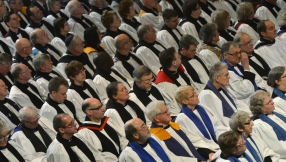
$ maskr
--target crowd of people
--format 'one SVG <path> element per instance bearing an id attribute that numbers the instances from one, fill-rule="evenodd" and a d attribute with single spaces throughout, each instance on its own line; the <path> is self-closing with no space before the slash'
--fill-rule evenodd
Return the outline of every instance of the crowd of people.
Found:
<path id="1" fill-rule="evenodd" d="M 7 162 L 128 162 L 204 162 L 208 161 L 227 162 L 286 162 L 286 18 L 286 3 L 282 0 L 264 0 L 256 6 L 251 3 L 238 0 L 145 0 L 138 1 L 126 0 L 34 0 L 30 1 L 14 0 L 0 1 L 0 162 Z"/>

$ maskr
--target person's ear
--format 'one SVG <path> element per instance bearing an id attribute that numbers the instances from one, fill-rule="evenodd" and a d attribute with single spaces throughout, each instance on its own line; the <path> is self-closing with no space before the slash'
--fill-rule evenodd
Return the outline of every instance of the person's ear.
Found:
<path id="1" fill-rule="evenodd" d="M 64 134 L 65 133 L 64 128 L 59 128 L 59 133 Z"/>
<path id="2" fill-rule="evenodd" d="M 264 38 L 266 36 L 266 32 L 261 32 L 261 34 Z"/>
<path id="3" fill-rule="evenodd" d="M 182 48 L 181 50 L 181 54 L 185 54 L 187 50 L 188 49 Z"/>
<path id="4" fill-rule="evenodd" d="M 275 83 L 278 85 L 280 85 L 280 81 L 282 80 L 278 79 L 280 80 L 275 80 Z"/>
<path id="5" fill-rule="evenodd" d="M 245 130 L 239 127 L 236 129 L 240 132 L 243 132 Z"/>
<path id="6" fill-rule="evenodd" d="M 133 134 L 133 138 L 137 140 L 138 138 L 139 140 L 139 134 L 137 132 Z"/>
<path id="7" fill-rule="evenodd" d="M 182 104 L 187 105 L 188 104 L 187 99 L 183 99 L 182 102 Z"/>

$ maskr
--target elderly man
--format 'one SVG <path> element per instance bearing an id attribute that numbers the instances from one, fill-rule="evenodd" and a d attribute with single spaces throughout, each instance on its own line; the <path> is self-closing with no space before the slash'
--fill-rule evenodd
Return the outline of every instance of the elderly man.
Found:
<path id="1" fill-rule="evenodd" d="M 36 109 L 27 106 L 20 109 L 19 114 L 21 120 L 21 124 L 15 129 L 13 134 L 10 139 L 14 141 L 18 144 L 23 148 L 30 151 L 29 152 L 30 154 L 39 156 L 40 155 L 45 155 L 46 152 L 53 139 L 56 137 L 56 133 L 50 121 L 44 118 L 39 116 Z"/>
<path id="2" fill-rule="evenodd" d="M 182 36 L 179 42 L 179 51 L 181 55 L 182 64 L 185 68 L 187 73 L 189 74 L 193 81 L 199 84 L 206 84 L 209 79 L 209 75 L 208 77 L 209 71 L 209 66 L 205 61 L 204 59 L 199 56 L 197 56 L 197 52 L 196 50 L 199 43 L 193 36 L 189 35 L 186 35 Z"/>
<path id="3" fill-rule="evenodd" d="M 34 29 L 39 28 L 43 29 L 48 35 L 51 41 L 55 36 L 55 32 L 52 24 L 54 24 L 47 19 L 43 19 L 43 16 L 44 18 L 42 11 L 36 6 L 32 5 L 27 8 L 27 16 L 30 20 L 30 25 L 28 25 L 25 29 L 26 32 L 30 34 Z"/>
<path id="4" fill-rule="evenodd" d="M 158 30 L 160 30 L 164 24 L 163 18 L 162 15 L 162 8 L 159 3 L 155 0 L 143 0 L 141 1 L 143 5 L 139 14 L 139 18 L 140 18 L 142 24 L 151 24 Z"/>
<path id="5" fill-rule="evenodd" d="M 82 110 L 86 113 L 87 117 L 85 122 L 77 129 L 79 130 L 78 134 L 82 135 L 86 139 L 92 143 L 101 154 L 101 158 L 108 162 L 118 161 L 118 158 L 121 151 L 127 146 L 128 142 L 125 137 L 125 134 L 122 128 L 116 122 L 111 120 L 106 116 L 104 116 L 105 109 L 98 99 L 93 98 L 89 98 L 84 101 L 82 106 Z"/>
<path id="6" fill-rule="evenodd" d="M 46 157 L 48 162 L 51 161 L 55 161 L 59 162 L 66 161 L 78 161 L 89 162 L 102 161 L 102 160 L 100 156 L 100 152 L 95 148 L 95 146 L 79 135 L 74 133 L 78 132 L 77 131 L 75 120 L 69 115 L 65 113 L 61 113 L 61 114 L 56 115 L 53 120 L 53 126 L 57 133 L 56 137 L 48 148 Z"/>
<path id="7" fill-rule="evenodd" d="M 91 79 L 93 78 L 94 74 L 96 68 L 92 62 L 91 62 L 86 53 L 83 52 L 84 47 L 84 43 L 80 37 L 81 36 L 75 35 L 71 35 L 66 38 L 65 43 L 67 47 L 68 50 L 67 51 L 60 59 L 57 65 L 57 69 L 65 79 L 69 79 L 68 78 L 65 73 L 65 68 L 67 64 L 74 60 L 81 62 L 83 64 L 86 71 L 86 78 Z"/>
<path id="8" fill-rule="evenodd" d="M 68 83 L 64 78 L 58 77 L 54 77 L 49 81 L 48 86 L 48 91 L 49 93 L 45 102 L 41 108 L 40 112 L 39 114 L 44 117 L 53 122 L 53 118 L 58 114 L 62 113 L 66 113 L 68 114 L 75 119 L 77 123 L 81 124 L 76 115 L 76 109 L 73 103 L 67 100 L 67 97 Z M 81 108 L 76 108 L 79 109 Z"/>
<path id="9" fill-rule="evenodd" d="M 249 103 L 249 99 L 252 94 L 253 93 L 260 88 L 260 89 L 264 89 L 269 92 L 272 92 L 273 90 L 274 89 L 269 86 L 268 86 L 266 81 L 262 79 L 260 75 L 250 66 L 249 65 L 249 61 L 248 57 L 246 53 L 242 52 L 238 45 L 232 42 L 228 42 L 224 44 L 223 45 L 221 49 L 224 58 L 222 61 L 226 63 L 228 67 L 230 79 L 229 82 L 229 88 L 231 88 L 235 94 L 237 98 L 238 99 L 244 101 L 245 103 Z"/>
<path id="10" fill-rule="evenodd" d="M 162 162 L 169 161 L 180 162 L 181 160 L 171 152 L 164 146 L 159 143 L 157 138 L 156 137 L 152 138 L 148 128 L 149 128 L 141 119 L 137 118 L 133 118 L 125 123 L 124 129 L 125 129 L 126 138 L 130 141 L 128 145 L 122 152 L 119 158 L 119 162 L 133 161 L 135 162 L 144 161 L 148 162 L 155 161 L 159 162 L 164 161 Z"/>
<path id="11" fill-rule="evenodd" d="M 40 53 L 49 54 L 54 66 L 57 66 L 57 64 L 62 55 L 62 53 L 56 48 L 53 45 L 49 44 L 50 40 L 47 33 L 42 29 L 34 29 L 30 34 L 31 41 L 34 46 L 32 53 L 34 56 Z"/>
<path id="12" fill-rule="evenodd" d="M 219 150 L 218 145 L 216 148 L 212 148 L 206 143 L 198 136 L 193 133 L 189 130 L 180 127 L 179 123 L 171 122 L 172 118 L 171 119 L 170 113 L 163 101 L 157 100 L 152 102 L 148 104 L 146 112 L 147 117 L 152 121 L 152 126 L 151 124 L 150 132 L 159 138 L 162 144 L 166 145 L 167 148 L 176 155 L 181 158 L 185 161 L 202 161 L 207 159 L 211 160 L 213 159 L 214 149 Z M 166 136 L 159 136 L 163 134 Z"/>
<path id="13" fill-rule="evenodd" d="M 132 42 L 130 38 L 127 35 L 123 34 L 119 34 L 115 39 L 115 45 L 117 50 L 115 56 L 113 60 L 114 62 L 114 67 L 125 77 L 130 80 L 133 80 L 132 74 L 135 67 L 140 66 L 138 65 L 143 65 L 143 63 L 140 58 L 137 57 L 134 53 L 130 51 L 132 47 Z"/>
<path id="14" fill-rule="evenodd" d="M 29 40 L 25 38 L 21 38 L 16 41 L 15 45 L 17 52 L 15 53 L 13 63 L 22 63 L 26 65 L 31 71 L 33 77 L 35 74 L 35 72 L 33 64 L 33 60 L 31 56 L 30 56 L 32 53 L 32 47 L 33 47 Z"/>
<path id="15" fill-rule="evenodd" d="M 238 110 L 242 110 L 247 112 L 248 114 L 252 115 L 252 114 L 249 109 L 249 108 L 245 103 L 241 101 L 236 99 L 236 97 L 232 91 L 231 88 L 226 88 L 229 84 L 229 80 L 230 78 L 228 68 L 226 64 L 224 63 L 218 62 L 212 67 L 211 67 L 209 75 L 210 79 L 207 84 L 204 90 L 200 92 L 199 96 L 199 100 L 201 104 L 211 108 L 221 123 L 220 125 L 223 125 L 227 127 L 229 126 L 229 119 L 232 114 Z"/>
<path id="16" fill-rule="evenodd" d="M 10 71 L 12 63 L 12 59 L 11 55 L 10 55 L 6 53 L 0 53 L 0 79 L 7 85 L 5 86 L 9 86 L 8 87 L 9 92 L 14 82 L 14 79 Z"/>
<path id="17" fill-rule="evenodd" d="M 258 54 L 257 55 L 257 50 L 254 50 L 253 41 L 248 34 L 242 32 L 238 32 L 234 38 L 233 42 L 238 44 L 242 52 L 244 52 L 248 55 L 249 61 L 249 65 L 254 68 L 254 69 L 263 79 L 267 80 L 269 71 L 270 71 L 270 68 L 266 61 Z"/>
<path id="18" fill-rule="evenodd" d="M 259 55 L 266 61 L 270 68 L 273 68 L 277 66 L 286 66 L 286 54 L 285 56 L 286 51 L 285 42 L 282 38 L 278 37 L 277 36 L 275 27 L 274 23 L 268 20 L 264 20 L 266 21 L 260 21 L 257 26 L 257 31 L 260 37 L 260 40 L 256 43 L 254 47 Z"/>
<path id="19" fill-rule="evenodd" d="M 154 77 L 151 70 L 147 67 L 143 65 L 136 67 L 133 72 L 134 82 L 132 90 L 130 92 L 130 99 L 134 101 L 137 105 L 141 107 L 142 110 L 145 110 L 147 105 L 152 101 L 161 100 L 165 101 L 169 108 L 172 113 L 174 109 L 175 110 L 180 110 L 180 106 L 176 103 L 175 98 L 168 95 L 162 90 L 154 84 L 152 82 L 154 79 Z M 150 125 L 151 123 L 148 119 L 145 124 Z"/>
<path id="20" fill-rule="evenodd" d="M 20 27 L 20 23 L 18 19 L 18 15 L 14 12 L 10 11 L 6 13 L 3 18 L 5 23 L 9 26 L 9 29 L 6 35 L 4 36 L 7 41 L 11 44 L 14 45 L 17 39 L 22 38 L 30 39 L 29 35 L 26 31 L 21 29 Z"/>
<path id="21" fill-rule="evenodd" d="M 167 9 L 163 11 L 164 25 L 161 30 L 157 33 L 157 39 L 162 41 L 163 42 L 167 42 L 165 43 L 171 45 L 175 48 L 177 52 L 179 48 L 179 41 L 182 36 L 185 35 L 185 31 L 179 26 L 178 27 L 179 22 L 178 15 L 176 11 L 172 9 Z"/>
<path id="22" fill-rule="evenodd" d="M 78 35 L 83 41 L 84 39 L 84 30 L 90 27 L 95 26 L 96 26 L 91 17 L 85 14 L 83 5 L 78 1 L 76 0 L 70 0 L 66 7 L 70 14 L 70 19 L 69 17 L 68 23 L 70 26 L 70 32 L 72 32 L 76 35 Z"/>
<path id="23" fill-rule="evenodd" d="M 31 80 L 31 70 L 24 64 L 17 63 L 12 66 L 11 73 L 15 80 L 10 92 L 9 97 L 10 98 L 22 107 L 26 106 L 30 106 L 31 107 L 36 108 L 39 110 L 43 104 L 46 98 L 47 97 L 43 95 L 46 94 L 44 89 L 38 85 L 35 81 Z"/>
<path id="24" fill-rule="evenodd" d="M 168 45 L 167 45 L 160 41 L 156 41 L 156 32 L 154 28 L 153 28 L 151 24 L 147 24 L 149 25 L 143 25 L 139 26 L 137 30 L 137 34 L 139 38 L 139 44 L 135 47 L 134 51 L 139 58 L 143 61 L 143 64 L 150 68 L 153 72 L 155 74 L 157 74 L 161 65 L 159 61 L 159 54 L 164 50 L 170 46 Z"/>
<path id="25" fill-rule="evenodd" d="M 19 19 L 21 28 L 25 29 L 26 26 L 29 25 L 29 21 L 26 15 L 26 13 L 25 15 L 22 11 L 23 4 L 22 0 L 9 0 L 8 3 L 12 12 L 13 11 L 20 17 L 18 17 Z"/>

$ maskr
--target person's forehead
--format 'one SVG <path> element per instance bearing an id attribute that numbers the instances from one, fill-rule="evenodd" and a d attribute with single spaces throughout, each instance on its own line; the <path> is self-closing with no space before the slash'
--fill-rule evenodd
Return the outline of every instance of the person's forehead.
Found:
<path id="1" fill-rule="evenodd" d="M 30 10 L 33 14 L 34 13 L 40 10 L 39 9 L 37 6 L 33 6 L 35 7 L 31 7 Z"/>
<path id="2" fill-rule="evenodd" d="M 90 104 L 90 106 L 95 108 L 96 107 L 100 106 L 102 104 L 97 100 L 92 100 Z"/>
<path id="3" fill-rule="evenodd" d="M 266 21 L 265 24 L 266 27 L 269 28 L 274 26 L 274 23 L 270 21 Z"/>
<path id="4" fill-rule="evenodd" d="M 12 14 L 11 13 L 10 18 L 14 18 L 18 16 L 16 14 Z"/>
<path id="5" fill-rule="evenodd" d="M 0 78 L 0 86 L 3 86 L 4 84 L 4 83 Z"/>
<path id="6" fill-rule="evenodd" d="M 71 116 L 69 115 L 64 115 L 61 120 L 62 120 L 64 124 L 69 124 L 72 120 Z"/>
<path id="7" fill-rule="evenodd" d="M 250 38 L 247 34 L 243 34 L 242 36 L 241 34 L 241 38 L 240 36 L 241 41 L 245 41 L 246 42 L 250 40 Z"/>

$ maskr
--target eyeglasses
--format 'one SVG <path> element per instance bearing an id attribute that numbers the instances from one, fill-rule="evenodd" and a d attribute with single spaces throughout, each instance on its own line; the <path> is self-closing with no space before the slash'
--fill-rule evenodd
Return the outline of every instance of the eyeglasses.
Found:
<path id="1" fill-rule="evenodd" d="M 75 122 L 74 118 L 68 125 L 63 127 L 64 128 L 70 128 L 74 126 Z"/>
<path id="2" fill-rule="evenodd" d="M 20 73 L 21 74 L 22 74 L 27 72 L 31 69 L 27 68 L 28 69 Z"/>
<path id="3" fill-rule="evenodd" d="M 247 121 L 249 122 L 244 123 L 244 125 L 249 125 L 254 121 L 252 120 Z"/>
<path id="4" fill-rule="evenodd" d="M 139 131 L 143 131 L 148 130 L 148 127 L 145 123 L 144 125 L 142 125 L 140 130 L 136 130 Z"/>
<path id="5" fill-rule="evenodd" d="M 30 48 L 34 46 L 32 44 L 28 45 L 30 46 L 24 47 L 22 49 L 26 48 Z"/>
<path id="6" fill-rule="evenodd" d="M 11 135 L 11 131 L 12 133 L 11 129 L 7 134 L 1 137 L 0 140 L 1 142 L 10 137 Z"/>
<path id="7" fill-rule="evenodd" d="M 146 84 L 152 82 L 153 82 L 154 78 L 154 77 L 153 75 L 151 79 L 141 80 L 142 82 Z"/>
<path id="8" fill-rule="evenodd" d="M 169 110 L 167 110 L 166 111 L 156 114 L 157 115 L 161 115 L 159 114 L 166 115 L 169 113 Z"/>
<path id="9" fill-rule="evenodd" d="M 195 92 L 189 97 L 187 98 L 194 98 L 196 94 L 196 92 Z"/>
<path id="10" fill-rule="evenodd" d="M 236 57 L 239 55 L 241 55 L 242 51 L 240 51 L 233 54 L 229 53 L 225 53 L 231 56 Z"/>
<path id="11" fill-rule="evenodd" d="M 247 46 L 251 44 L 252 42 L 253 44 L 253 39 L 251 39 L 251 40 L 245 43 L 246 44 L 242 44 L 239 46 Z"/>
<path id="12" fill-rule="evenodd" d="M 41 116 L 38 114 L 38 116 L 37 120 L 32 122 L 26 121 L 25 122 L 31 125 L 33 125 L 37 124 Z"/>
<path id="13" fill-rule="evenodd" d="M 102 106 L 104 105 L 101 105 L 96 108 L 91 108 L 87 110 L 99 110 L 104 107 Z"/>

